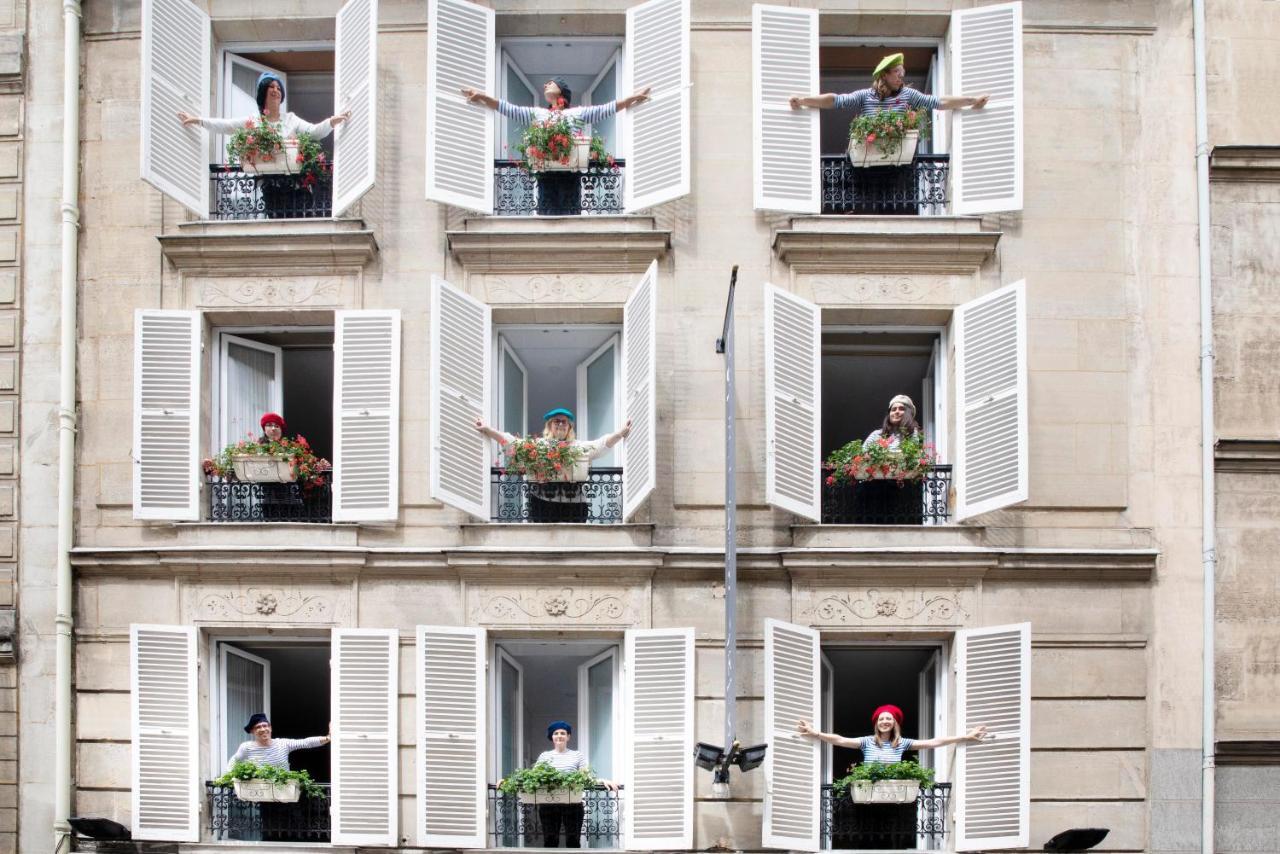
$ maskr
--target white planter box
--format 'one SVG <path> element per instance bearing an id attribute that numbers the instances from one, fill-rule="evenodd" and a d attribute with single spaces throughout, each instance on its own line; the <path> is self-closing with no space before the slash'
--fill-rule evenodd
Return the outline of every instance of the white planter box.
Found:
<path id="1" fill-rule="evenodd" d="M 296 475 L 286 457 L 262 455 L 234 455 L 232 459 L 234 472 L 237 480 L 244 482 L 261 483 L 284 483 L 296 481 Z"/>
<path id="2" fill-rule="evenodd" d="M 919 133 L 916 129 L 907 132 L 898 149 L 895 153 L 887 155 L 881 151 L 875 142 L 865 143 L 850 138 L 848 152 L 852 165 L 856 167 L 866 167 L 900 165 L 908 165 L 913 161 L 918 143 Z"/>
<path id="3" fill-rule="evenodd" d="M 292 803 L 296 802 L 300 799 L 301 791 L 300 784 L 296 781 L 290 781 L 286 783 L 276 783 L 258 778 L 247 780 L 233 780 L 233 786 L 236 797 L 242 801 L 253 802 L 269 802 Z"/>
<path id="4" fill-rule="evenodd" d="M 241 169 L 247 174 L 265 175 L 270 174 L 291 174 L 297 171 L 299 164 L 295 163 L 298 152 L 298 141 L 294 139 L 284 140 L 282 151 L 273 155 L 271 160 L 265 161 L 260 159 L 252 162 L 246 159 L 241 159 Z"/>
<path id="5" fill-rule="evenodd" d="M 920 784 L 919 780 L 886 780 L 877 782 L 865 781 L 855 781 L 850 788 L 854 804 L 901 804 L 914 803 L 919 796 Z"/>
<path id="6" fill-rule="evenodd" d="M 535 792 L 517 792 L 519 803 L 548 805 L 555 804 L 574 804 L 583 802 L 583 790 L 576 790 L 558 789 L 556 790 L 539 790 Z"/>
<path id="7" fill-rule="evenodd" d="M 551 172 L 560 171 L 586 171 L 590 165 L 590 140 L 575 138 L 569 156 L 567 164 L 562 164 L 558 161 L 545 160 L 543 166 L 539 171 Z"/>

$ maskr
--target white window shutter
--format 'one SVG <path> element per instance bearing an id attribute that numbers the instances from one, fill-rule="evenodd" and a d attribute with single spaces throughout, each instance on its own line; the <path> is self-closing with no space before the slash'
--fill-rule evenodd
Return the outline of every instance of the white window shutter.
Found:
<path id="1" fill-rule="evenodd" d="M 205 130 L 198 126 L 184 127 L 176 116 L 179 111 L 205 116 L 209 104 L 210 80 L 211 21 L 209 16 L 189 0 L 142 0 L 141 127 L 141 178 L 203 219 L 209 217 L 209 145 Z"/>
<path id="2" fill-rule="evenodd" d="M 139 310 L 135 312 L 133 437 L 134 471 L 133 495 L 134 519 L 198 521 L 200 515 L 198 469 L 200 384 L 201 378 L 201 323 L 198 311 Z"/>
<path id="3" fill-rule="evenodd" d="M 417 631 L 415 666 L 417 686 L 417 742 L 418 846 L 452 848 L 480 848 L 485 846 L 486 790 L 484 763 L 486 738 L 485 681 L 486 634 L 484 629 L 419 625 Z"/>
<path id="4" fill-rule="evenodd" d="M 656 342 L 658 279 L 657 262 L 653 261 L 624 305 L 622 375 L 624 422 L 629 419 L 633 422 L 632 431 L 623 442 L 623 519 L 631 519 L 640 504 L 651 494 L 656 482 Z"/>
<path id="5" fill-rule="evenodd" d="M 495 45 L 494 37 L 495 11 L 465 0 L 430 0 L 428 7 L 426 197 L 430 200 L 455 205 L 486 214 L 492 213 L 494 173 L 492 157 L 495 113 L 486 107 L 468 103 L 459 91 L 466 87 L 494 96 Z"/>
<path id="6" fill-rule="evenodd" d="M 625 637 L 626 793 L 629 812 L 625 826 L 625 848 L 636 850 L 689 849 L 692 845 L 693 770 L 692 755 L 694 743 L 693 697 L 694 687 L 694 633 L 692 628 L 628 630 Z"/>
<path id="7" fill-rule="evenodd" d="M 351 117 L 335 129 L 333 189 L 333 217 L 340 217 L 374 185 L 376 173 L 377 123 L 377 38 L 378 0 L 348 0 L 336 16 L 335 61 L 335 115 L 349 109 Z"/>
<path id="8" fill-rule="evenodd" d="M 488 410 L 491 397 L 491 309 L 438 276 L 433 276 L 430 324 L 431 346 L 431 493 L 434 498 L 487 521 L 490 515 L 490 441 L 474 428 L 475 418 L 488 419 Z"/>
<path id="9" fill-rule="evenodd" d="M 336 845 L 363 845 L 396 846 L 398 839 L 397 679 L 400 635 L 396 629 L 332 629 L 331 654 L 331 689 L 333 798 L 331 808 L 332 842 Z"/>
<path id="10" fill-rule="evenodd" d="M 979 725 L 988 727 L 988 739 L 978 744 L 958 745 L 956 755 L 956 851 L 983 851 L 1028 847 L 1029 833 L 1030 749 L 1030 622 L 956 632 L 957 733 L 962 734 Z"/>
<path id="11" fill-rule="evenodd" d="M 627 9 L 626 21 L 627 62 L 624 67 L 624 83 L 620 95 L 625 97 L 645 87 L 651 87 L 651 101 L 631 108 L 624 114 L 625 151 L 627 155 L 626 174 L 623 184 L 625 211 L 630 213 L 687 195 L 690 190 L 690 0 L 649 0 Z M 673 150 L 669 142 L 679 139 L 679 145 Z"/>
<path id="12" fill-rule="evenodd" d="M 132 835 L 135 840 L 199 841 L 199 770 L 197 754 L 199 737 L 196 685 L 197 672 L 196 633 L 195 627 L 133 624 L 130 628 L 132 755 Z"/>
<path id="13" fill-rule="evenodd" d="M 334 347 L 334 438 L 333 521 L 395 521 L 398 516 L 398 442 L 400 379 L 400 314 L 398 310 L 336 311 Z"/>
<path id="14" fill-rule="evenodd" d="M 819 86 L 818 44 L 819 15 L 817 10 L 755 4 L 753 8 L 752 43 L 754 91 L 754 205 L 756 209 L 818 214 L 821 208 L 819 175 L 820 143 L 818 110 L 809 108 L 791 109 L 789 97 L 817 95 Z"/>
<path id="15" fill-rule="evenodd" d="M 1029 492 L 1027 365 L 1025 282 L 1019 281 L 958 307 L 955 315 L 957 378 L 957 520 L 964 519 L 1028 500 Z"/>
<path id="16" fill-rule="evenodd" d="M 953 213 L 960 215 L 1022 210 L 1023 201 L 1022 3 L 1014 2 L 952 11 L 951 34 L 955 94 L 974 96 L 989 94 L 991 100 L 982 108 L 953 111 L 952 172 Z"/>
<path id="17" fill-rule="evenodd" d="M 771 284 L 765 283 L 765 353 L 766 437 L 766 501 L 780 508 L 816 521 L 821 520 L 820 469 L 821 392 L 821 308 Z"/>
<path id="18" fill-rule="evenodd" d="M 812 629 L 770 618 L 765 620 L 765 739 L 771 744 L 764 764 L 765 790 L 763 814 L 763 845 L 767 848 L 814 851 L 820 847 L 819 795 L 821 768 L 820 741 L 799 735 L 797 721 L 804 719 L 817 729 L 821 724 L 820 691 L 820 634 Z"/>

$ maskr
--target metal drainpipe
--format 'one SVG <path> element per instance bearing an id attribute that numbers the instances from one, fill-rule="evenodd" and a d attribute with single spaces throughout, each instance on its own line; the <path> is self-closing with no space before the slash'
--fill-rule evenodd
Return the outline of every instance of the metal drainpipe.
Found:
<path id="1" fill-rule="evenodd" d="M 1201 352 L 1200 360 L 1202 453 L 1202 576 L 1203 586 L 1202 735 L 1202 852 L 1213 854 L 1215 833 L 1215 697 L 1215 661 L 1214 640 L 1216 612 L 1216 536 L 1214 450 L 1216 432 L 1214 412 L 1214 354 L 1212 297 L 1211 234 L 1209 184 L 1209 149 L 1207 107 L 1205 12 L 1203 0 L 1193 0 L 1193 20 L 1196 160 Z"/>
<path id="2" fill-rule="evenodd" d="M 76 377 L 78 248 L 80 36 L 81 12 L 79 0 L 63 0 L 64 35 L 63 152 L 61 219 L 61 285 L 58 495 L 58 506 L 55 627 L 56 637 L 55 744 L 53 822 L 55 851 L 71 832 L 67 820 L 71 813 L 72 761 L 72 660 L 73 600 L 71 552 L 74 542 L 74 501 L 76 430 Z"/>

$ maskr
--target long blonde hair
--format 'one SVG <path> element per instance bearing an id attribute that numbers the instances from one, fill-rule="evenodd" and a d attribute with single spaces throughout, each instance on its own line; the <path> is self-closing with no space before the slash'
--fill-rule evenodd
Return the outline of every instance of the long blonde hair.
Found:
<path id="1" fill-rule="evenodd" d="M 893 737 L 890 745 L 895 748 L 900 747 L 901 737 L 901 727 L 895 718 L 893 726 Z M 872 736 L 875 742 L 878 746 L 883 744 L 880 739 L 878 724 Z"/>

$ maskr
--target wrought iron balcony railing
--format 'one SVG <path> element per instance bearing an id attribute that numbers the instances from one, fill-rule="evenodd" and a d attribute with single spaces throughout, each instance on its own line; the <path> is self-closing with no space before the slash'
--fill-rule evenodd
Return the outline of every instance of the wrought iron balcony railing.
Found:
<path id="1" fill-rule="evenodd" d="M 822 471 L 822 520 L 823 524 L 935 525 L 948 523 L 952 516 L 950 497 L 952 481 L 952 466 L 939 465 L 932 468 L 923 478 L 899 482 L 895 480 L 868 480 L 830 485 L 826 483 L 827 472 Z"/>
<path id="2" fill-rule="evenodd" d="M 505 794 L 490 784 L 488 791 L 489 848 L 522 847 L 553 847 L 620 848 L 624 800 L 622 792 L 600 788 L 585 791 L 580 805 L 545 805 L 521 803 L 516 795 Z M 572 845 L 570 825 L 579 823 L 580 845 Z"/>
<path id="3" fill-rule="evenodd" d="M 846 155 L 825 155 L 821 157 L 822 214 L 931 215 L 940 215 L 946 212 L 949 165 L 949 154 L 935 155 L 917 155 L 912 164 L 902 166 L 854 167 Z"/>
<path id="4" fill-rule="evenodd" d="M 330 786 L 320 783 L 324 796 L 311 798 L 304 794 L 297 803 L 254 803 L 242 801 L 235 796 L 233 789 L 206 782 L 211 837 L 214 841 L 293 842 L 327 843 L 330 839 Z"/>
<path id="5" fill-rule="evenodd" d="M 855 804 L 848 794 L 838 797 L 831 785 L 821 786 L 821 844 L 823 849 L 910 849 L 943 850 L 948 832 L 948 803 L 951 787 L 950 783 L 940 783 L 928 788 L 922 788 L 914 804 Z"/>
<path id="6" fill-rule="evenodd" d="M 525 171 L 518 160 L 495 160 L 494 214 L 500 216 L 559 215 L 613 215 L 623 213 L 623 181 L 625 173 L 625 161 L 617 159 L 615 167 L 595 167 L 583 172 L 551 172 L 538 177 Z"/>
<path id="7" fill-rule="evenodd" d="M 332 174 L 325 175 L 312 187 L 300 189 L 294 175 L 254 175 L 245 173 L 236 166 L 211 164 L 212 220 L 290 219 L 295 218 L 326 218 L 332 216 Z"/>
<path id="8" fill-rule="evenodd" d="M 539 483 L 525 480 L 521 475 L 505 473 L 502 468 L 492 468 L 491 473 L 491 521 L 509 523 L 572 523 L 617 524 L 623 522 L 623 470 L 619 468 L 591 468 L 587 481 L 576 483 Z"/>
<path id="9" fill-rule="evenodd" d="M 211 479 L 207 481 L 209 506 L 207 519 L 212 522 L 282 522 L 327 523 L 332 522 L 332 499 L 331 484 L 327 481 L 308 490 L 297 483 L 252 483 Z"/>

